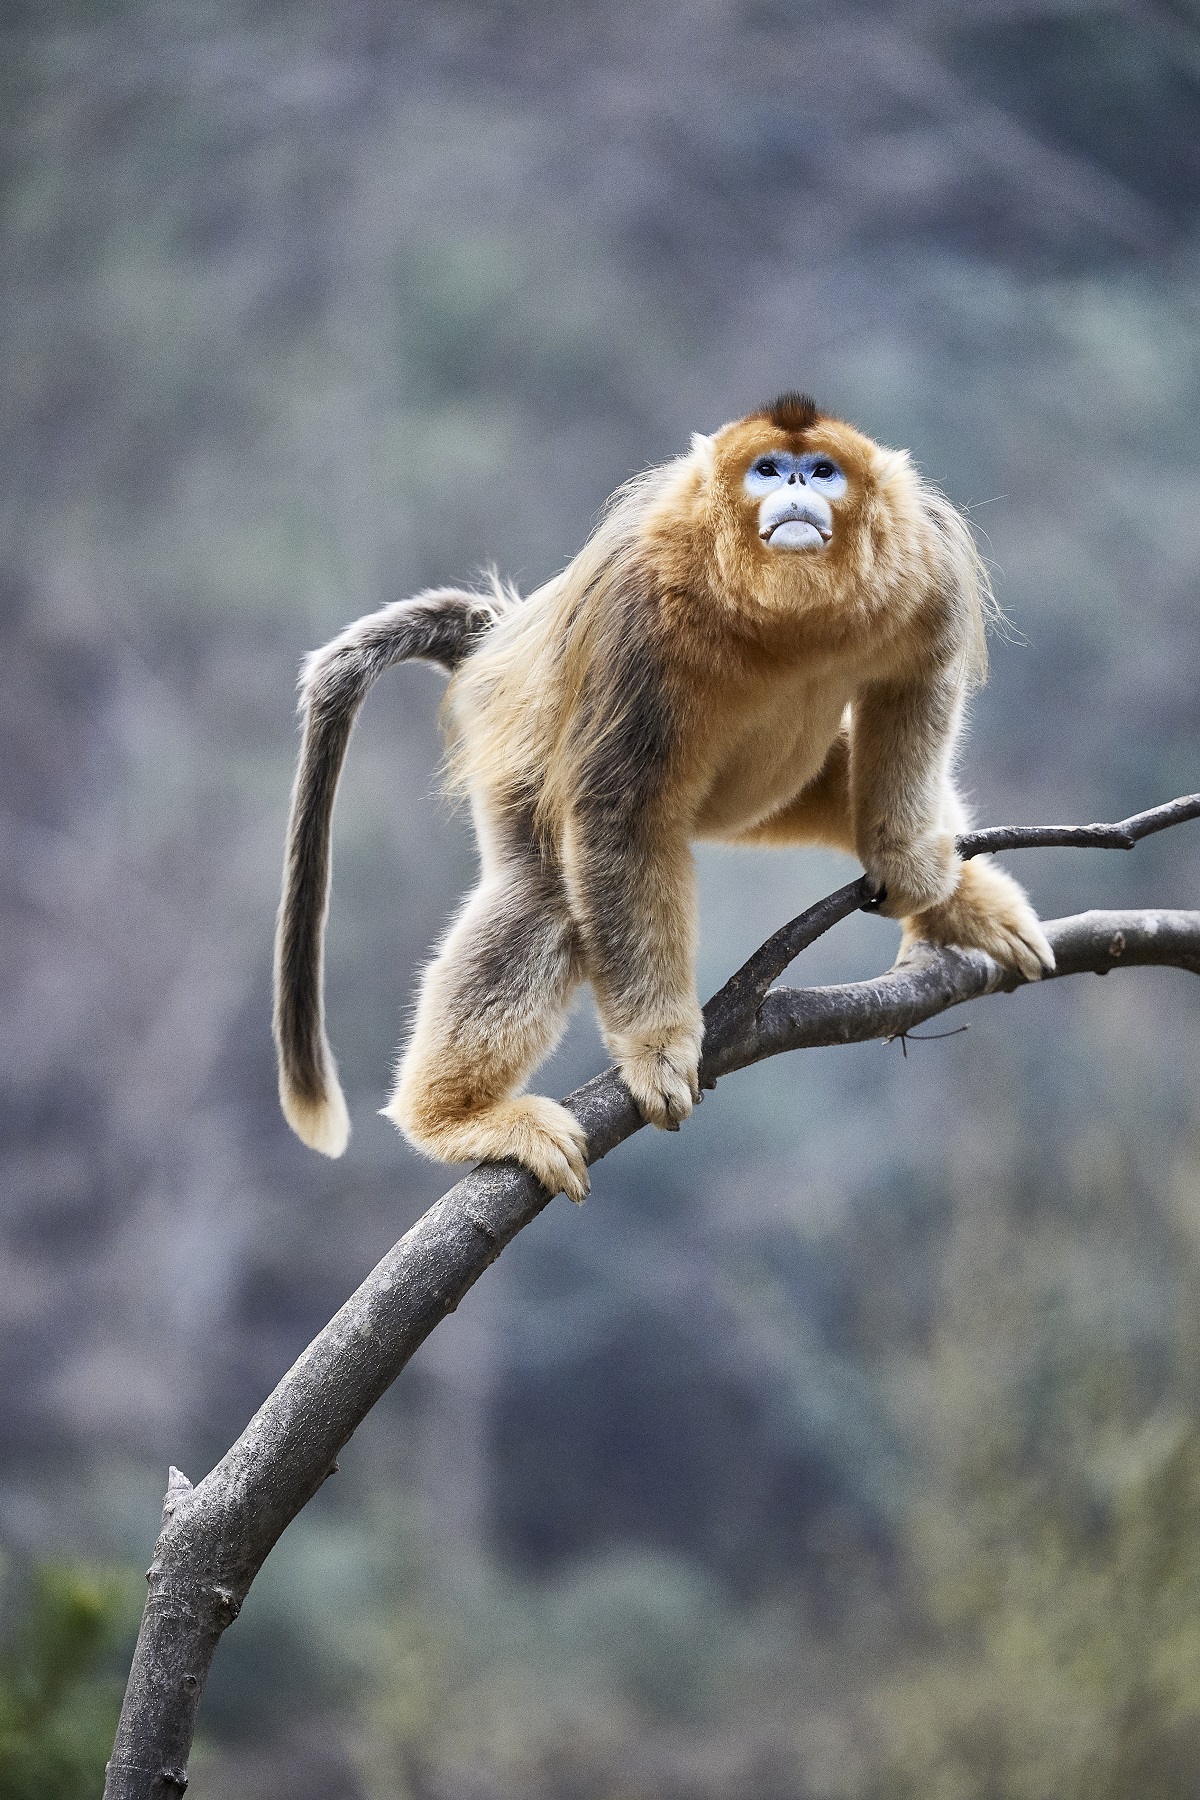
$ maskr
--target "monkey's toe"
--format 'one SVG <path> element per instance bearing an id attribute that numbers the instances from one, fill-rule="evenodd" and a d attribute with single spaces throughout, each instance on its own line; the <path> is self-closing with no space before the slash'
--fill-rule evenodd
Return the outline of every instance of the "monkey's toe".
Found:
<path id="1" fill-rule="evenodd" d="M 870 908 L 886 916 L 902 919 L 950 901 L 959 885 L 961 868 L 952 832 L 938 830 L 928 834 L 925 838 L 877 853 L 868 864 L 868 876 L 875 883 L 876 897 Z"/>
<path id="2" fill-rule="evenodd" d="M 909 954 L 918 941 L 983 950 L 1001 965 L 1033 983 L 1055 970 L 1055 956 L 1036 914 L 1018 883 L 1004 871 L 984 861 L 971 861 L 964 865 L 959 887 L 949 901 L 906 919 L 900 959 Z"/>
<path id="3" fill-rule="evenodd" d="M 689 1117 L 699 1097 L 698 1056 L 689 1046 L 687 1050 L 670 1049 L 650 1050 L 619 1058 L 620 1073 L 639 1109 L 646 1121 L 661 1129 L 678 1130 L 682 1121 Z"/>
<path id="4" fill-rule="evenodd" d="M 1056 969 L 1056 961 L 1053 949 L 1035 913 L 1030 909 L 1028 918 L 1022 922 L 1020 934 L 1021 941 L 1027 952 L 1031 952 L 1038 964 L 1038 973 L 1029 979 L 1040 979 L 1044 976 L 1053 975 Z"/>
<path id="5" fill-rule="evenodd" d="M 562 1192 L 573 1204 L 582 1205 L 590 1191 L 590 1178 L 586 1166 L 581 1159 L 577 1162 L 564 1153 L 561 1157 L 548 1159 L 545 1173 L 537 1177 L 550 1192 Z"/>
<path id="6" fill-rule="evenodd" d="M 505 1104 L 510 1118 L 511 1146 L 505 1153 L 522 1163 L 550 1193 L 564 1192 L 573 1203 L 582 1204 L 591 1188 L 586 1159 L 587 1139 L 577 1120 L 557 1103 L 541 1096 L 523 1096 Z"/>
<path id="7" fill-rule="evenodd" d="M 973 936 L 962 940 L 986 951 L 996 961 L 1029 982 L 1040 981 L 1044 974 L 1053 973 L 1055 963 L 1053 951 L 1032 908 L 1019 892 L 1013 894 L 993 915 L 976 919 L 973 923 Z"/>
<path id="8" fill-rule="evenodd" d="M 1031 982 L 1039 981 L 1046 975 L 1053 973 L 1055 966 L 1053 952 L 1040 928 L 1035 920 L 1006 923 L 1001 929 L 1002 943 L 992 953 L 999 960 Z"/>

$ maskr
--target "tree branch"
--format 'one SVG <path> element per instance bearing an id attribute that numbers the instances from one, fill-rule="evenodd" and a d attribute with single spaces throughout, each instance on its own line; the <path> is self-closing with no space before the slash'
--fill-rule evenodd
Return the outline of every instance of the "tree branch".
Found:
<path id="1" fill-rule="evenodd" d="M 394 1246 L 286 1374 L 221 1462 L 195 1489 L 173 1468 L 149 1579 L 149 1591 L 105 1786 L 106 1800 L 140 1800 L 182 1793 L 199 1699 L 217 1645 L 274 1543 L 332 1471 L 339 1451 L 416 1350 L 519 1231 L 542 1211 L 551 1197 L 514 1164 L 482 1164 L 449 1190 Z M 710 1088 L 722 1075 L 787 1050 L 895 1037 L 957 1004 L 1025 984 L 979 951 L 924 948 L 902 966 L 869 980 L 824 988 L 767 990 L 797 953 L 871 898 L 865 879 L 839 889 L 773 935 L 708 1003 L 702 1081 Z M 1088 912 L 1045 925 L 1061 977 L 1134 965 L 1169 965 L 1200 974 L 1200 911 Z M 1047 844 L 1127 847 L 1149 833 L 1200 815 L 1200 796 L 1189 796 L 1113 826 L 1011 829 L 973 833 L 959 842 L 962 855 Z M 590 1162 L 596 1162 L 645 1123 L 615 1070 L 609 1069 L 573 1092 L 564 1102 L 586 1129 Z"/>
<path id="2" fill-rule="evenodd" d="M 874 910 L 876 894 L 868 878 L 864 876 L 829 895 L 778 930 L 731 978 L 705 1008 L 706 1041 L 732 1018 L 754 1007 L 791 962 L 805 949 L 854 910 Z M 964 862 L 982 854 L 1011 849 L 1045 847 L 1114 848 L 1129 849 L 1146 836 L 1200 816 L 1200 794 L 1193 793 L 1114 824 L 1093 824 L 1080 827 L 1001 827 L 965 834 L 956 839 L 956 848 Z"/>
<path id="3" fill-rule="evenodd" d="M 980 854 L 1020 848 L 1047 847 L 1066 847 L 1130 849 L 1143 838 L 1180 823 L 1200 817 L 1200 796 L 1199 792 L 1142 812 L 1116 824 L 1094 824 L 1078 827 L 1003 827 L 969 833 L 957 840 L 958 853 L 965 860 Z"/>

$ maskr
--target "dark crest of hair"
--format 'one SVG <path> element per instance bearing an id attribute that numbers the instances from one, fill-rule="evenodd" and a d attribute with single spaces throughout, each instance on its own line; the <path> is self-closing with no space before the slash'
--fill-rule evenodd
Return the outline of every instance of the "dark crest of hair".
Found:
<path id="1" fill-rule="evenodd" d="M 812 398 L 802 393 L 786 391 L 761 410 L 773 426 L 781 430 L 791 432 L 805 431 L 815 424 L 819 415 L 819 409 Z"/>

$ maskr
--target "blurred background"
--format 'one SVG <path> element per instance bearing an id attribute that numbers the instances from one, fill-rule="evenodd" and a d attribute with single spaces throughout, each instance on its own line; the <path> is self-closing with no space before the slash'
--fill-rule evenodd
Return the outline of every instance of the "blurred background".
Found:
<path id="1" fill-rule="evenodd" d="M 448 1182 L 377 1118 L 419 966 L 473 872 L 468 827 L 439 797 L 438 678 L 404 668 L 371 694 L 339 800 L 327 987 L 355 1136 L 335 1166 L 301 1149 L 278 1116 L 269 1028 L 270 960 L 300 658 L 354 616 L 429 583 L 468 580 L 491 560 L 527 590 L 566 562 L 621 479 L 789 386 L 913 455 L 973 516 L 1016 634 L 997 643 L 962 770 L 981 823 L 1111 819 L 1200 786 L 1200 13 L 1195 0 L 896 0 L 823 9 L 771 0 L 449 0 L 4 2 L 0 11 L 0 753 L 3 1207 L 0 1216 L 0 1791 L 16 1800 L 97 1795 L 171 1461 L 199 1480 L 328 1315 Z M 1200 1794 L 1200 987 L 1182 973 L 1068 981 L 975 1008 L 965 1036 L 795 1055 L 727 1080 L 678 1138 L 646 1133 L 604 1162 L 582 1212 L 557 1198 L 421 1351 L 272 1556 L 215 1661 L 192 1770 L 197 1800 L 1135 1800 Z M 854 871 L 833 856 L 704 852 L 702 990 L 710 993 L 771 929 Z M 1010 859 L 1047 917 L 1105 904 L 1197 905 L 1200 829 L 1189 825 L 1122 855 L 1038 852 Z M 811 950 L 792 978 L 817 982 L 876 974 L 895 954 L 895 927 L 859 917 Z M 560 1093 L 605 1060 L 586 1005 L 539 1087 Z"/>

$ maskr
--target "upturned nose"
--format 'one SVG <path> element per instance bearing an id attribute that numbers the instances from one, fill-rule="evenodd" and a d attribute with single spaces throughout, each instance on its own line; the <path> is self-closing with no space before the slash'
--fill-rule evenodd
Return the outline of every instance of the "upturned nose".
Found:
<path id="1" fill-rule="evenodd" d="M 788 481 L 788 485 L 804 484 L 804 479 L 803 472 L 795 469 L 789 476 Z"/>

